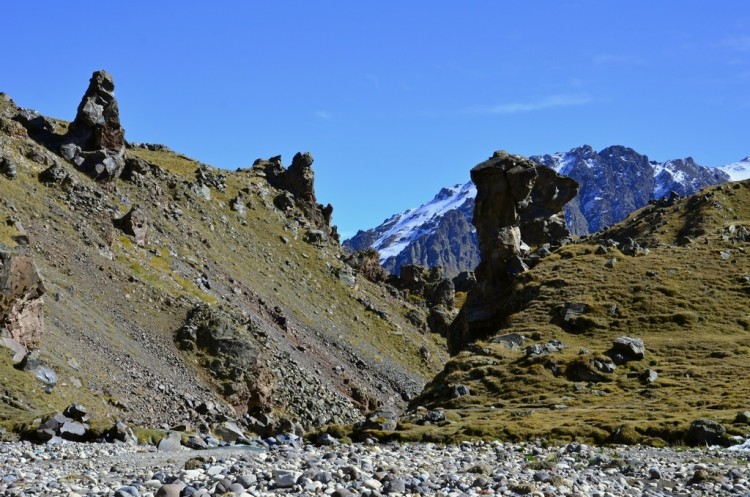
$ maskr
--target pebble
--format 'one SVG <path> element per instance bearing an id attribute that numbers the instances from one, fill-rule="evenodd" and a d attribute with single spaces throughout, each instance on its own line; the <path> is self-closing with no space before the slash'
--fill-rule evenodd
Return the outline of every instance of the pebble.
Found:
<path id="1" fill-rule="evenodd" d="M 26 442 L 0 443 L 0 497 L 83 496 L 151 497 L 232 495 L 243 497 L 259 497 L 275 495 L 363 496 L 394 495 L 438 495 L 446 497 L 469 497 L 483 495 L 557 495 L 654 497 L 676 495 L 705 496 L 742 495 L 747 492 L 750 469 L 747 453 L 711 448 L 681 450 L 638 447 L 594 447 L 578 444 L 555 446 L 538 443 L 476 442 L 450 446 L 427 444 L 378 445 L 340 444 L 313 446 L 294 441 L 288 444 L 280 443 L 267 449 L 230 447 L 194 451 L 156 452 L 147 448 L 108 444 L 62 443 L 36 446 Z M 198 456 L 209 462 L 201 467 L 185 470 L 185 463 Z"/>

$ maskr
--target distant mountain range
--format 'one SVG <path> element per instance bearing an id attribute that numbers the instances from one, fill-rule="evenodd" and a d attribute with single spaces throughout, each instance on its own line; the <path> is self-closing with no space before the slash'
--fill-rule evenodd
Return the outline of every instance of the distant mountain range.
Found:
<path id="1" fill-rule="evenodd" d="M 710 185 L 750 178 L 750 157 L 721 167 L 705 167 L 698 164 L 690 157 L 662 162 L 650 161 L 648 157 L 624 146 L 611 146 L 597 152 L 587 145 L 564 152 L 530 157 L 534 161 L 575 179 L 580 185 L 579 195 L 565 207 L 566 220 L 573 234 L 583 235 L 593 233 L 624 219 L 632 212 L 648 204 L 650 200 L 663 198 L 674 192 L 684 197 Z M 442 266 L 447 275 L 454 275 L 465 270 L 471 270 L 479 263 L 479 255 L 473 226 L 471 222 L 476 192 L 474 185 L 469 183 L 444 188 L 430 201 L 416 208 L 392 216 L 375 228 L 360 231 L 353 237 L 343 242 L 345 248 L 354 251 L 372 247 L 380 252 L 382 264 L 387 270 L 396 273 L 402 264 L 419 264 L 425 266 Z"/>

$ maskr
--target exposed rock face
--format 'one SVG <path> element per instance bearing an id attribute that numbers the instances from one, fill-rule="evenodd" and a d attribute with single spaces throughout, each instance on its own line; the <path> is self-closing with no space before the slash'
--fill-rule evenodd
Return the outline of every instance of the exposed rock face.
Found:
<path id="1" fill-rule="evenodd" d="M 466 269 L 473 269 L 479 262 L 476 235 L 471 224 L 471 220 L 474 204 L 475 188 L 472 183 L 443 189 L 429 202 L 417 208 L 392 216 L 376 228 L 359 232 L 353 237 L 343 242 L 343 246 L 349 251 L 357 251 L 372 247 L 380 251 L 382 266 L 392 274 L 398 274 L 401 266 L 405 264 L 415 264 L 427 267 L 442 266 L 447 276 L 453 276 Z"/>
<path id="2" fill-rule="evenodd" d="M 286 170 L 283 166 L 279 155 L 268 160 L 257 160 L 254 164 L 254 168 L 259 168 L 265 173 L 267 181 L 273 186 L 286 191 L 290 193 L 294 199 L 296 204 L 315 227 L 328 229 L 337 241 L 338 237 L 334 227 L 330 226 L 332 217 L 333 207 L 329 204 L 325 206 L 317 203 L 314 188 L 314 174 L 312 167 L 314 160 L 309 152 L 302 153 L 298 152 L 294 157 L 291 165 Z M 280 201 L 286 207 L 291 208 L 287 202 Z"/>
<path id="3" fill-rule="evenodd" d="M 578 190 L 576 182 L 540 166 L 528 159 L 498 150 L 490 159 L 471 169 L 471 177 L 477 188 L 473 221 L 476 228 L 481 261 L 476 271 L 477 284 L 468 294 L 466 304 L 452 325 L 449 337 L 449 348 L 452 353 L 458 352 L 463 344 L 475 339 L 489 335 L 499 329 L 504 317 L 503 297 L 510 289 L 510 284 L 515 275 L 528 269 L 526 257 L 529 249 L 548 243 L 555 244 L 559 243 L 570 234 L 562 217 L 562 207 L 576 195 Z"/>
<path id="4" fill-rule="evenodd" d="M 204 306 L 198 306 L 192 310 L 185 325 L 179 330 L 176 338 L 181 348 L 201 351 L 210 357 L 220 357 L 220 361 L 210 361 L 209 369 L 227 401 L 234 407 L 238 414 L 268 412 L 272 410 L 272 394 L 276 385 L 274 375 L 262 360 L 259 346 L 252 338 L 246 327 L 235 321 L 233 317 L 224 312 Z"/>
<path id="5" fill-rule="evenodd" d="M 462 211 L 463 207 L 448 212 L 438 220 L 432 221 L 437 225 L 435 230 L 425 237 L 416 238 L 407 248 L 396 256 L 390 257 L 383 262 L 385 270 L 396 273 L 402 265 L 415 264 L 427 266 L 433 266 L 437 265 L 443 267 L 447 275 L 452 275 L 460 272 L 462 268 L 474 268 L 479 262 L 479 254 L 476 248 L 476 235 L 469 221 L 472 216 L 465 216 Z M 472 206 L 471 202 L 467 204 L 466 209 Z"/>
<path id="6" fill-rule="evenodd" d="M 46 291 L 43 282 L 30 254 L 0 250 L 0 327 L 3 337 L 12 339 L 27 349 L 35 348 L 41 341 L 44 331 L 43 295 Z"/>
<path id="7" fill-rule="evenodd" d="M 547 167 L 536 167 L 537 177 L 530 195 L 529 201 L 524 204 L 519 211 L 519 223 L 522 234 L 523 241 L 534 248 L 547 243 L 555 243 L 570 235 L 565 219 L 562 214 L 564 205 L 578 194 L 578 183 L 571 178 L 560 175 Z"/>
<path id="8" fill-rule="evenodd" d="M 120 124 L 118 104 L 114 94 L 114 83 L 111 75 L 105 71 L 98 71 L 93 74 L 88 88 L 79 106 L 76 118 L 71 124 L 60 153 L 90 175 L 101 180 L 112 180 L 119 177 L 125 166 L 125 147 L 124 130 Z"/>

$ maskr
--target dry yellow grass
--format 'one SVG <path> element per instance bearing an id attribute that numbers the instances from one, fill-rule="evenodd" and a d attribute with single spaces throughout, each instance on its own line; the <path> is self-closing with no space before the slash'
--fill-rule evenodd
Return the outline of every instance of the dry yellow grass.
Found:
<path id="1" fill-rule="evenodd" d="M 750 230 L 750 181 L 714 187 L 669 207 L 650 206 L 604 233 L 559 250 L 517 280 L 511 298 L 516 309 L 496 335 L 515 332 L 528 337 L 524 346 L 558 340 L 564 344 L 563 351 L 535 358 L 526 357 L 523 350 L 510 350 L 490 338 L 455 356 L 412 405 L 446 408 L 455 421 L 442 427 L 405 425 L 394 438 L 447 440 L 466 437 L 496 437 L 514 439 L 544 437 L 561 440 L 616 441 L 653 443 L 681 443 L 689 423 L 702 416 L 720 421 L 734 434 L 746 434 L 750 427 L 732 424 L 737 413 L 750 408 L 750 261 L 743 226 Z M 613 373 L 600 375 L 607 381 L 595 382 L 578 381 L 569 371 L 607 353 L 614 339 L 621 336 L 642 338 L 647 350 L 645 358 L 618 366 Z M 599 247 L 611 239 L 626 244 L 629 237 L 648 247 L 648 255 L 626 255 L 611 246 L 604 255 Z M 561 316 L 568 304 L 585 304 L 589 311 L 565 323 Z M 658 372 L 658 379 L 649 385 L 637 377 L 649 368 Z M 452 385 L 467 385 L 472 394 L 453 398 Z M 605 263 L 614 257 L 617 261 L 611 269 Z"/>

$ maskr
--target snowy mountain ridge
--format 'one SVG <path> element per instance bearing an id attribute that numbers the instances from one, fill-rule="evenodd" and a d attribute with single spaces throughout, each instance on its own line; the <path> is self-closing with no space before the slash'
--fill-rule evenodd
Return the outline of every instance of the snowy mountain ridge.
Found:
<path id="1" fill-rule="evenodd" d="M 565 208 L 566 219 L 573 234 L 585 234 L 597 231 L 626 217 L 633 211 L 647 204 L 649 200 L 662 198 L 673 191 L 683 196 L 691 194 L 707 186 L 727 181 L 750 178 L 750 156 L 738 162 L 715 168 L 700 166 L 690 157 L 662 162 L 652 161 L 632 149 L 621 146 L 610 146 L 596 153 L 588 144 L 569 151 L 531 157 L 536 162 L 575 179 L 580 183 L 580 195 Z M 443 189 L 430 201 L 418 207 L 390 217 L 378 227 L 361 231 L 343 243 L 350 251 L 372 247 L 379 251 L 381 263 L 390 271 L 397 272 L 401 264 L 412 263 L 427 266 L 442 265 L 449 274 L 474 268 L 461 265 L 470 265 L 479 259 L 471 220 L 476 189 L 472 182 Z M 457 222 L 462 215 L 466 222 Z"/>
<path id="2" fill-rule="evenodd" d="M 729 175 L 731 181 L 739 181 L 745 179 L 750 178 L 750 155 L 740 161 L 722 166 L 717 167 Z"/>
<path id="3" fill-rule="evenodd" d="M 381 263 L 388 258 L 398 255 L 410 242 L 434 229 L 434 223 L 429 222 L 441 217 L 448 211 L 457 209 L 468 200 L 476 197 L 476 187 L 471 181 L 463 185 L 456 185 L 442 189 L 432 200 L 415 209 L 411 209 L 399 214 L 394 215 L 383 223 L 381 233 L 372 246 L 380 252 Z"/>

